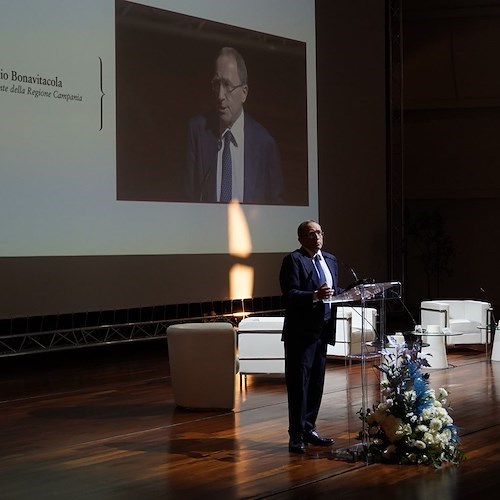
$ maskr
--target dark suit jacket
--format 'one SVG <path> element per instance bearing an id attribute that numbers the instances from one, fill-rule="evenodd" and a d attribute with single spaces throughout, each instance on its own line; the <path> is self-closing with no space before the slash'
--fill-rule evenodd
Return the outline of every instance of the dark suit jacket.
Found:
<path id="1" fill-rule="evenodd" d="M 284 204 L 283 194 L 284 186 L 279 154 L 275 141 L 266 129 L 252 118 L 249 114 L 245 113 L 244 174 L 244 196 L 243 203 L 254 204 Z M 203 116 L 199 115 L 189 121 L 188 128 L 186 162 L 183 174 L 182 189 L 186 201 L 203 202 L 217 202 L 216 188 L 217 166 L 217 154 L 221 142 L 219 137 L 218 124 L 215 116 Z"/>
<path id="2" fill-rule="evenodd" d="M 321 301 L 313 302 L 312 298 L 313 292 L 321 286 L 311 258 L 305 249 L 301 248 L 286 256 L 283 261 L 280 273 L 280 283 L 285 306 L 285 319 L 283 331 L 283 339 L 292 341 L 302 339 L 306 340 L 318 338 L 321 334 L 326 335 L 325 339 L 328 343 L 335 344 L 336 307 L 332 304 L 332 314 L 326 329 L 323 329 L 325 304 Z M 343 290 L 338 287 L 338 269 L 336 257 L 326 252 L 322 251 L 323 256 L 333 278 L 333 286 L 338 294 Z"/>

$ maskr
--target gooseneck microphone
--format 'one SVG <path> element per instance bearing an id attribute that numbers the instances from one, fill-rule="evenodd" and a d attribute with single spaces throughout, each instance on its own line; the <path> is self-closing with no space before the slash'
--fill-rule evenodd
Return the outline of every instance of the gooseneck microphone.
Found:
<path id="1" fill-rule="evenodd" d="M 347 286 L 344 290 L 346 291 L 350 290 L 355 287 L 361 285 L 373 284 L 376 281 L 373 279 L 369 279 L 367 278 L 363 279 L 359 279 L 358 276 L 354 270 L 348 265 L 345 262 L 338 260 L 339 263 L 349 270 L 350 273 L 354 279 L 354 281 Z"/>
<path id="2" fill-rule="evenodd" d="M 353 268 L 348 265 L 344 262 L 338 259 L 337 260 L 338 262 L 349 271 L 351 275 L 354 279 L 354 282 L 350 283 L 344 290 L 348 290 L 358 285 L 359 280 L 357 275 Z"/>
<path id="3" fill-rule="evenodd" d="M 340 262 L 343 266 L 347 268 L 353 277 L 355 282 L 360 280 L 358 278 L 358 277 L 355 271 L 348 265 L 345 262 L 341 261 Z"/>

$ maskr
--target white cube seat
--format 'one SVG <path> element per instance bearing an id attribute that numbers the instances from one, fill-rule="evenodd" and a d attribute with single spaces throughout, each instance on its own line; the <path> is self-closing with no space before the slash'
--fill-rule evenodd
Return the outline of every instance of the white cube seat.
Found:
<path id="1" fill-rule="evenodd" d="M 213 323 L 187 323 L 174 325 L 167 327 L 167 335 L 170 369 L 174 399 L 177 405 L 191 409 L 233 409 L 235 405 L 235 382 L 237 370 L 236 343 L 236 335 L 233 327 L 230 323 L 220 322 Z"/>

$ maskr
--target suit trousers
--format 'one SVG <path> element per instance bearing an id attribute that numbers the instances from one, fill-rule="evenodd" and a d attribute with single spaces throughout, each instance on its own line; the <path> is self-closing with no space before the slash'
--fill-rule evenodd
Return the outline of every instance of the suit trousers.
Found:
<path id="1" fill-rule="evenodd" d="M 285 371 L 288 399 L 289 427 L 288 431 L 291 436 L 298 436 L 315 429 L 316 421 L 320 407 L 323 393 L 326 363 L 327 342 L 321 338 L 316 339 L 297 339 L 285 340 Z"/>

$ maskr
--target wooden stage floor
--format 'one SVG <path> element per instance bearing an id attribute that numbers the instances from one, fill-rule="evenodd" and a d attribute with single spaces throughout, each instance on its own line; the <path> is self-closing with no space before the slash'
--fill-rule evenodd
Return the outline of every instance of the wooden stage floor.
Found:
<path id="1" fill-rule="evenodd" d="M 445 387 L 450 392 L 453 409 L 451 415 L 458 426 L 467 460 L 458 466 L 433 467 L 372 464 L 338 458 L 332 450 L 310 447 L 305 455 L 290 455 L 287 450 L 287 407 L 284 380 L 279 376 L 249 376 L 246 387 L 238 388 L 235 412 L 196 412 L 179 409 L 174 405 L 170 381 L 166 341 L 154 341 L 144 343 L 0 359 L 0 498 L 7 500 L 79 499 L 105 500 L 152 499 L 306 499 L 317 498 L 386 500 L 497 498 L 500 487 L 500 363 L 487 361 L 483 350 L 453 350 L 449 355 L 452 368 L 432 371 L 430 380 L 433 387 Z M 337 439 L 333 450 L 354 445 L 361 424 L 356 415 L 361 403 L 361 376 L 359 363 L 348 366 L 341 360 L 330 360 L 328 364 L 324 398 L 317 431 Z M 369 405 L 378 401 L 378 375 L 370 363 L 365 370 Z"/>

